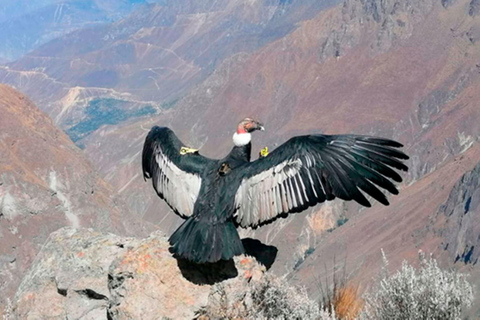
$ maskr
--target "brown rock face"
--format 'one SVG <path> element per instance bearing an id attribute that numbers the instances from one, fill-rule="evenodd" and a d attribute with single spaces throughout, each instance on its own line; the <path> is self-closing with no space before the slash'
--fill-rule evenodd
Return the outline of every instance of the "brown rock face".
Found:
<path id="1" fill-rule="evenodd" d="M 233 297 L 246 291 L 248 287 L 262 279 L 265 268 L 257 263 L 255 259 L 243 256 L 219 265 L 203 267 L 180 262 L 173 258 L 169 252 L 167 239 L 158 232 L 145 239 L 126 238 L 85 229 L 63 228 L 53 233 L 39 254 L 35 263 L 23 280 L 18 291 L 12 313 L 20 319 L 58 318 L 85 319 L 188 319 L 194 318 L 196 312 L 207 305 L 210 294 L 214 294 L 220 287 Z M 213 284 L 223 280 L 221 284 Z"/>
<path id="2" fill-rule="evenodd" d="M 51 232 L 63 226 L 82 227 L 94 227 L 99 229 L 123 234 L 142 233 L 143 227 L 135 221 L 122 202 L 114 194 L 112 187 L 101 179 L 79 150 L 65 134 L 54 126 L 52 121 L 35 106 L 28 98 L 11 88 L 4 85 L 0 85 L 0 270 L 0 286 L 2 293 L 0 297 L 0 305 L 5 306 L 15 291 L 24 273 L 31 264 L 36 254 Z"/>

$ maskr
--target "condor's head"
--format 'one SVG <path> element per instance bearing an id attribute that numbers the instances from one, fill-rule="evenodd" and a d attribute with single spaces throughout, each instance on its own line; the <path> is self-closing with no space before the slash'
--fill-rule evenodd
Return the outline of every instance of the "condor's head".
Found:
<path id="1" fill-rule="evenodd" d="M 246 145 L 251 142 L 251 132 L 258 130 L 264 131 L 264 127 L 260 122 L 250 118 L 245 118 L 237 124 L 237 129 L 233 136 L 233 141 L 236 146 L 242 146 Z"/>

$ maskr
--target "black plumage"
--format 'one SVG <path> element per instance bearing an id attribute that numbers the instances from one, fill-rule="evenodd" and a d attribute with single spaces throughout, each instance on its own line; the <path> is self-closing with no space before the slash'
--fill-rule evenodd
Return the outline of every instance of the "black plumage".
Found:
<path id="1" fill-rule="evenodd" d="M 185 146 L 169 128 L 153 127 L 145 141 L 143 152 L 143 170 L 145 179 L 152 178 L 154 187 L 160 197 L 164 199 L 174 211 L 186 220 L 169 239 L 172 251 L 179 257 L 199 263 L 227 260 L 244 252 L 236 226 L 255 228 L 322 202 L 336 198 L 355 201 L 364 206 L 371 206 L 368 196 L 385 205 L 390 204 L 381 188 L 393 194 L 399 194 L 393 182 L 401 182 L 402 178 L 395 170 L 408 171 L 407 167 L 402 161 L 409 157 L 399 150 L 403 146 L 396 141 L 368 136 L 350 135 L 308 135 L 294 137 L 266 156 L 250 162 L 251 145 L 249 132 L 264 128 L 257 122 L 247 118 L 239 124 L 238 131 L 245 143 L 237 146 L 223 159 L 209 159 L 196 152 L 181 155 L 180 150 Z"/>

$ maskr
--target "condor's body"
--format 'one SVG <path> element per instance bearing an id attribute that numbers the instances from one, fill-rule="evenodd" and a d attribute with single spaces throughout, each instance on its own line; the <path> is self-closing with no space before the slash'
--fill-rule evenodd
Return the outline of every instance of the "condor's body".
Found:
<path id="1" fill-rule="evenodd" d="M 267 156 L 250 163 L 251 143 L 251 132 L 264 129 L 260 123 L 247 118 L 239 124 L 233 138 L 234 146 L 225 158 L 217 160 L 204 157 L 197 152 L 183 153 L 179 151 L 186 147 L 169 128 L 153 127 L 146 139 L 143 152 L 143 169 L 145 178 L 152 178 L 154 188 L 176 213 L 187 220 L 170 237 L 171 250 L 177 257 L 200 263 L 227 260 L 244 252 L 236 227 L 257 227 L 294 212 L 298 212 L 318 203 L 338 197 L 345 200 L 354 200 L 365 206 L 371 205 L 361 191 L 388 206 L 387 197 L 375 186 L 379 186 L 395 194 L 399 192 L 389 179 L 400 182 L 401 178 L 393 169 L 408 170 L 399 159 L 409 159 L 406 155 L 395 149 L 402 145 L 392 140 L 364 136 L 346 135 L 331 136 L 323 135 L 313 135 L 294 137 Z"/>

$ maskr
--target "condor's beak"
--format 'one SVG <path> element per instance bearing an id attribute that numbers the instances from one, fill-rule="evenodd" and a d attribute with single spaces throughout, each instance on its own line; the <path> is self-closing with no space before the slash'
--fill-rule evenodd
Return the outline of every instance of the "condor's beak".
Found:
<path id="1" fill-rule="evenodd" d="M 245 120 L 239 124 L 239 126 L 243 126 L 244 130 L 251 133 L 257 130 L 263 131 L 265 130 L 263 124 L 260 122 L 249 118 L 245 118 L 247 119 Z"/>
<path id="2" fill-rule="evenodd" d="M 256 122 L 256 129 L 261 131 L 265 131 L 265 129 L 262 123 L 258 122 Z"/>

